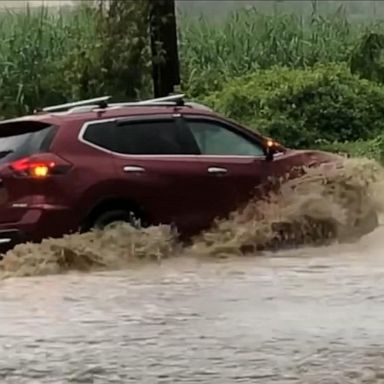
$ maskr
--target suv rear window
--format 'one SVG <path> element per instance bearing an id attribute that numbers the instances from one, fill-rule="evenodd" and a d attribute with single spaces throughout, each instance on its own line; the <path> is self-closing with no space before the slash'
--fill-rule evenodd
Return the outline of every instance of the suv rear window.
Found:
<path id="1" fill-rule="evenodd" d="M 0 165 L 8 162 L 17 160 L 30 155 L 48 150 L 54 134 L 56 130 L 56 127 L 41 122 L 16 121 L 12 122 L 0 123 Z"/>

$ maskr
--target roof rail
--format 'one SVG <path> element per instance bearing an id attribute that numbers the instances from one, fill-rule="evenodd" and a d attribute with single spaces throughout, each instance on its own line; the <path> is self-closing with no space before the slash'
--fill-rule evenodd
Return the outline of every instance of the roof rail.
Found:
<path id="1" fill-rule="evenodd" d="M 150 99 L 137 102 L 136 104 L 149 104 L 165 102 L 172 102 L 172 101 L 179 105 L 183 105 L 184 104 L 184 100 L 185 94 L 175 94 L 177 95 L 172 95 L 159 98 Z"/>
<path id="2" fill-rule="evenodd" d="M 130 103 L 112 103 L 108 105 L 108 108 L 112 108 L 112 109 L 121 107 L 121 108 L 133 106 L 139 107 L 143 107 L 154 106 L 161 107 L 174 106 L 175 104 L 171 102 L 160 102 L 162 103 L 157 102 L 157 103 L 146 104 Z M 88 105 L 84 106 L 80 106 L 71 108 L 66 112 L 71 113 L 76 113 L 89 112 L 94 111 L 101 107 L 97 105 Z M 203 104 L 198 103 L 194 102 L 185 102 L 185 106 L 190 108 L 195 109 L 203 110 L 213 112 L 211 108 Z"/>
<path id="3" fill-rule="evenodd" d="M 114 107 L 118 107 L 141 106 L 170 106 L 175 105 L 180 106 L 184 105 L 184 99 L 185 95 L 183 94 L 178 94 L 176 95 L 172 95 L 164 97 L 144 100 L 136 102 L 129 102 L 113 103 L 109 104 L 109 106 Z"/>
<path id="4" fill-rule="evenodd" d="M 147 100 L 144 102 L 136 102 L 116 103 L 112 103 L 108 104 L 108 108 L 131 107 L 131 106 L 142 107 L 154 106 L 161 107 L 173 106 L 176 104 L 172 101 L 165 101 L 161 102 L 157 101 Z M 91 112 L 101 107 L 95 104 L 88 105 L 78 106 L 71 108 L 66 112 L 72 113 Z M 195 102 L 185 102 L 184 105 L 190 108 L 204 110 L 212 112 L 214 111 L 211 108 L 203 104 Z"/>
<path id="5" fill-rule="evenodd" d="M 101 106 L 105 106 L 107 105 L 107 101 L 112 97 L 110 96 L 102 96 L 104 97 L 100 97 L 91 99 L 82 100 L 75 102 L 68 103 L 57 105 L 46 107 L 41 110 L 44 112 L 53 112 L 67 110 L 71 108 L 90 105 L 95 104 L 95 103 L 100 105 Z"/>
<path id="6" fill-rule="evenodd" d="M 149 99 L 136 102 L 114 103 L 108 104 L 107 101 L 111 99 L 111 96 L 106 96 L 90 99 L 82 100 L 75 102 L 68 103 L 46 107 L 41 110 L 44 112 L 53 112 L 66 111 L 75 112 L 83 110 L 81 107 L 98 108 L 105 108 L 109 106 L 127 106 L 150 105 L 176 105 L 180 106 L 184 105 L 184 94 L 178 94 L 157 98 Z"/>

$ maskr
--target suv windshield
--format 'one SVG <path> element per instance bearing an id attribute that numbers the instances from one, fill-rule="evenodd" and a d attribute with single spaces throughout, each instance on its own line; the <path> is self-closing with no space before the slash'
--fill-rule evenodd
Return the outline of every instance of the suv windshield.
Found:
<path id="1" fill-rule="evenodd" d="M 13 123 L 7 123 L 3 128 L 0 123 L 0 164 L 2 164 L 19 159 L 47 150 L 53 136 L 54 127 L 50 125 L 42 123 L 30 122 L 15 122 Z"/>

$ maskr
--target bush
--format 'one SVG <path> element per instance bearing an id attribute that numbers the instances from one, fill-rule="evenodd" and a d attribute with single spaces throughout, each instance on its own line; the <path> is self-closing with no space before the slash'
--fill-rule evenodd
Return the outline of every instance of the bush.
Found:
<path id="1" fill-rule="evenodd" d="M 256 71 L 252 74 L 234 79 L 226 84 L 223 90 L 212 94 L 206 98 L 205 102 L 220 112 L 255 129 L 271 136 L 288 146 L 299 148 L 317 146 L 337 142 L 342 142 L 372 139 L 384 131 L 384 88 L 377 84 L 369 81 L 360 79 L 350 73 L 346 66 L 331 64 L 303 70 L 277 67 L 267 70 Z"/>
<path id="2" fill-rule="evenodd" d="M 365 141 L 360 140 L 353 142 L 338 143 L 338 142 L 327 144 L 323 144 L 318 148 L 323 150 L 333 152 L 344 155 L 348 157 L 362 157 L 375 160 L 383 164 L 384 162 L 384 136 L 381 135 L 373 139 Z"/>

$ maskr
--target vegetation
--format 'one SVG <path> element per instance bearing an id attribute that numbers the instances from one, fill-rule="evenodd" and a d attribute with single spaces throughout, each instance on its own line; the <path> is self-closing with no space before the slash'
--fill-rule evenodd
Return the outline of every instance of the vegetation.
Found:
<path id="1" fill-rule="evenodd" d="M 214 23 L 207 18 L 181 15 L 179 19 L 182 72 L 182 89 L 192 98 L 203 100 L 224 114 L 272 136 L 289 146 L 302 147 L 310 146 L 378 158 L 382 158 L 384 135 L 384 65 L 381 61 L 384 38 L 380 33 L 383 29 L 381 23 L 367 24 L 351 22 L 341 8 L 332 14 L 324 15 L 314 13 L 303 16 L 278 12 L 262 14 L 255 8 L 233 12 L 224 20 Z M 147 96 L 152 93 L 150 57 L 147 26 L 148 1 L 130 2 L 123 0 L 112 0 L 110 8 L 103 7 L 103 0 L 95 0 L 95 6 L 81 6 L 50 12 L 45 8 L 15 12 L 0 12 L 0 116 L 6 117 L 28 113 L 41 106 L 110 93 L 122 101 Z"/>
<path id="2" fill-rule="evenodd" d="M 128 2 L 124 0 L 113 0 L 110 8 L 81 6 L 49 13 L 48 8 L 28 9 L 24 12 L 0 12 L 0 101 L 0 113 L 4 115 L 23 113 L 32 110 L 37 106 L 104 93 L 111 93 L 117 97 L 131 98 L 152 91 L 148 85 L 150 72 L 148 37 L 145 20 L 146 1 Z M 351 25 L 342 15 L 306 20 L 294 15 L 268 16 L 252 10 L 234 12 L 222 23 L 210 25 L 209 20 L 181 16 L 179 20 L 181 44 L 180 53 L 183 65 L 183 87 L 192 96 L 200 96 L 218 88 L 229 79 L 260 68 L 268 68 L 274 65 L 283 65 L 293 68 L 310 66 L 319 62 L 346 61 L 362 27 Z"/>
<path id="3" fill-rule="evenodd" d="M 111 93 L 117 97 L 131 99 L 143 92 L 148 93 L 152 90 L 148 87 L 150 62 L 146 26 L 142 21 L 146 16 L 146 2 L 128 2 L 124 0 L 114 0 L 108 8 L 104 7 L 102 1 L 96 6 L 83 6 L 51 12 L 45 7 L 34 9 L 28 8 L 23 12 L 13 12 L 9 11 L 0 13 L 0 115 L 6 117 L 31 112 L 37 107 L 81 98 L 94 97 L 99 94 Z"/>
<path id="4" fill-rule="evenodd" d="M 223 82 L 246 73 L 275 66 L 286 66 L 290 68 L 307 68 L 319 63 L 344 62 L 348 60 L 357 40 L 364 30 L 364 25 L 351 25 L 343 15 L 336 14 L 330 17 L 315 16 L 310 18 L 306 18 L 292 14 L 286 14 L 271 16 L 261 14 L 255 9 L 249 9 L 235 12 L 229 15 L 225 22 L 218 24 L 204 18 L 196 19 L 182 18 L 181 38 L 182 44 L 182 56 L 184 63 L 184 81 L 192 95 L 199 95 L 211 92 L 213 88 L 219 89 Z"/>
<path id="5" fill-rule="evenodd" d="M 282 67 L 256 71 L 249 75 L 236 78 L 226 84 L 223 90 L 214 93 L 206 98 L 206 102 L 215 109 L 234 119 L 280 140 L 287 145 L 300 148 L 338 141 L 342 142 L 372 139 L 384 131 L 384 87 L 372 82 L 361 79 L 351 74 L 345 65 L 328 64 L 320 65 L 310 69 L 290 69 Z"/>
<path id="6" fill-rule="evenodd" d="M 384 164 L 384 137 L 382 133 L 376 137 L 372 139 L 368 140 L 360 140 L 348 142 L 342 142 L 324 143 L 319 145 L 319 149 L 333 152 L 348 156 L 349 157 L 364 157 L 372 159 Z"/>
<path id="7" fill-rule="evenodd" d="M 384 83 L 384 63 L 382 59 L 384 51 L 384 35 L 376 33 L 367 33 L 362 37 L 360 44 L 356 47 L 352 53 L 350 61 L 350 66 L 351 72 L 359 75 L 360 77 L 377 82 Z"/>

